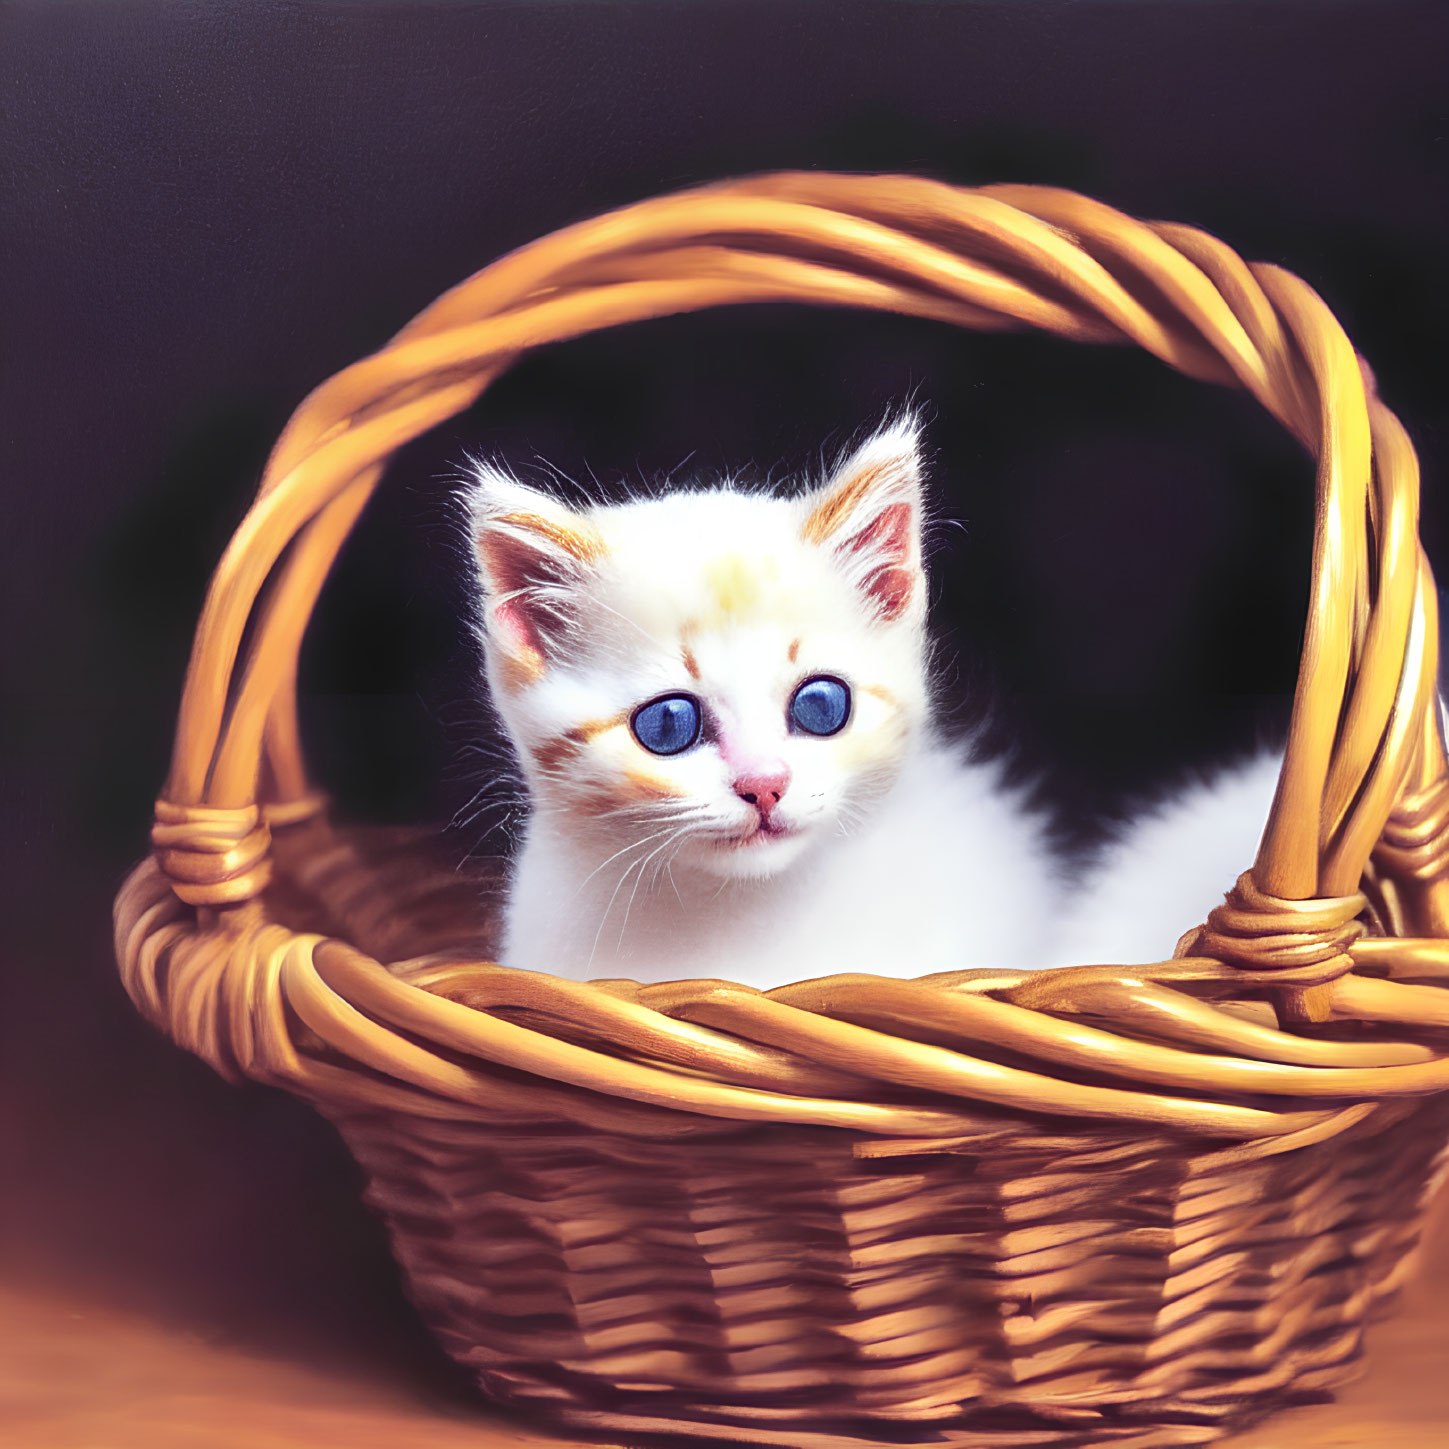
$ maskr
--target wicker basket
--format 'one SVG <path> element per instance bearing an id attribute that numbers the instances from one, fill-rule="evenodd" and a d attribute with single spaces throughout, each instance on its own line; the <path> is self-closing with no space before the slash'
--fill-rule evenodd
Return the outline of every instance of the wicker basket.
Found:
<path id="1" fill-rule="evenodd" d="M 1331 314 L 1305 283 L 1185 226 L 1139 222 L 1070 192 L 1013 185 L 964 190 L 915 178 L 783 173 L 654 199 L 550 235 L 473 276 L 303 402 L 276 446 L 255 503 L 220 563 L 200 620 L 151 854 L 117 900 L 117 951 L 127 989 L 145 1014 L 228 1077 L 283 1085 L 334 1120 L 364 1165 L 420 1311 L 490 1395 L 610 1435 L 680 1434 L 759 1444 L 1185 1445 L 1203 1443 L 1291 1398 L 1321 1393 L 1349 1374 L 1365 1325 L 1404 1278 L 1449 1136 L 1449 785 L 1435 705 L 1436 594 L 1418 542 L 1415 453 Z M 1169 963 L 1022 975 L 982 969 L 909 980 L 850 974 L 763 992 L 718 981 L 576 983 L 488 964 L 491 886 L 439 863 L 426 834 L 336 826 L 303 775 L 294 707 L 298 645 L 326 572 L 395 449 L 468 405 L 525 349 L 621 323 L 731 303 L 770 300 L 875 308 L 991 331 L 1032 327 L 1085 342 L 1134 342 L 1188 376 L 1247 389 L 1319 459 L 1312 595 L 1284 773 L 1255 864 Z"/>

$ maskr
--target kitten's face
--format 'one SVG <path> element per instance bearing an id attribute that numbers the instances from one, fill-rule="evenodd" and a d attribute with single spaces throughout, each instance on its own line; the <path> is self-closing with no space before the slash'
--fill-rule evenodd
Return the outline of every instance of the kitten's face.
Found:
<path id="1" fill-rule="evenodd" d="M 892 784 L 908 744 L 927 722 L 919 477 L 914 429 L 901 424 L 869 440 L 820 491 L 799 499 L 768 498 L 721 488 L 575 512 L 490 470 L 480 474 L 473 512 L 484 592 L 483 635 L 491 690 L 525 767 L 539 823 L 594 855 L 618 848 L 621 862 L 738 878 L 773 876 L 863 818 Z"/>

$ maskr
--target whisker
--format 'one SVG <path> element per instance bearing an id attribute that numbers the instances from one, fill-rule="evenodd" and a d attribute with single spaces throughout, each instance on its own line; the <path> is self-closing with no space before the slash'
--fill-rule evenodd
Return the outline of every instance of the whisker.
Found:
<path id="1" fill-rule="evenodd" d="M 479 791 L 458 810 L 448 822 L 445 828 L 449 830 L 466 828 L 488 809 L 501 807 L 521 807 L 525 802 L 516 796 Z"/>
<path id="2" fill-rule="evenodd" d="M 622 872 L 618 881 L 601 917 L 586 965 L 585 972 L 590 969 L 597 950 L 602 931 L 612 910 L 620 890 L 632 871 L 632 863 Z"/>
<path id="3" fill-rule="evenodd" d="M 676 832 L 670 840 L 665 842 L 666 847 L 671 847 L 654 869 L 649 885 L 651 891 L 656 887 L 661 873 L 666 873 L 678 903 L 682 908 L 685 904 L 672 870 L 673 864 L 680 850 L 688 838 L 690 833 L 686 827 Z"/>
<path id="4" fill-rule="evenodd" d="M 632 841 L 616 852 L 598 865 L 583 879 L 578 888 L 578 893 L 602 870 L 618 858 L 669 833 L 669 827 L 667 826 L 639 840 Z"/>
<path id="5" fill-rule="evenodd" d="M 660 873 L 664 868 L 671 865 L 680 848 L 693 833 L 690 827 L 690 823 L 686 823 L 674 832 L 661 849 L 669 851 L 655 868 L 650 884 L 650 890 L 657 881 Z"/>
<path id="6" fill-rule="evenodd" d="M 638 863 L 638 872 L 628 900 L 616 943 L 616 951 L 622 948 L 623 938 L 637 893 L 644 876 L 644 872 L 650 862 L 668 847 L 674 837 L 670 837 L 653 850 Z"/>

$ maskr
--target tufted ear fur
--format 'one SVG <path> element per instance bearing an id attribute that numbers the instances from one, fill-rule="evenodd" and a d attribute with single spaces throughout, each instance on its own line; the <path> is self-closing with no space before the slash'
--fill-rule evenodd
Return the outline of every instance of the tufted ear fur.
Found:
<path id="1" fill-rule="evenodd" d="M 801 533 L 805 541 L 831 550 L 838 564 L 846 570 L 880 620 L 890 622 L 918 612 L 924 606 L 925 590 L 921 543 L 922 511 L 919 425 L 909 416 L 875 434 L 837 467 L 828 484 L 807 499 L 808 511 Z"/>
<path id="2" fill-rule="evenodd" d="M 576 613 L 578 596 L 591 566 L 604 552 L 602 541 L 588 519 L 548 496 L 523 485 L 490 465 L 478 466 L 468 498 L 471 529 L 483 594 L 484 631 L 489 644 L 502 652 L 512 664 L 511 678 L 535 678 L 562 651 Z"/>

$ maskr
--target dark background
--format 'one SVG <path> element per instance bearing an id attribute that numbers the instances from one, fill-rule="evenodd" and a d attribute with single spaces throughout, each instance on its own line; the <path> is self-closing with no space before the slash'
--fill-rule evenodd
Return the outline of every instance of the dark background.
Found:
<path id="1" fill-rule="evenodd" d="M 1444 465 L 1449 9 L 1438 3 L 716 4 L 10 3 L 0 6 L 0 364 L 3 368 L 0 696 L 4 900 L 0 900 L 0 1269 L 21 1279 L 69 1278 L 210 1333 L 405 1377 L 443 1396 L 453 1382 L 410 1318 L 351 1165 L 324 1125 L 289 1099 L 228 1088 L 141 1024 L 116 985 L 108 938 L 109 901 L 145 840 L 202 589 L 289 411 L 316 382 L 375 347 L 437 293 L 507 249 L 596 211 L 703 179 L 778 167 L 913 170 L 955 182 L 1040 181 L 1076 187 L 1133 213 L 1195 223 L 1308 279 L 1343 321 L 1418 444 L 1425 469 L 1424 535 L 1432 557 L 1445 558 Z M 986 716 L 1079 841 L 1142 793 L 1271 738 L 1284 721 L 1306 593 L 1311 466 L 1245 398 L 1175 377 L 1146 356 L 869 316 L 754 308 L 626 328 L 531 357 L 469 413 L 406 449 L 337 570 L 305 650 L 304 709 L 316 772 L 359 815 L 449 819 L 483 781 L 463 749 L 484 727 L 457 618 L 462 592 L 447 493 L 468 449 L 602 477 L 804 468 L 909 396 L 926 406 L 940 508 L 966 527 L 942 532 L 938 615 L 956 644 L 961 718 Z M 453 833 L 459 854 L 488 846 L 479 820 Z"/>

